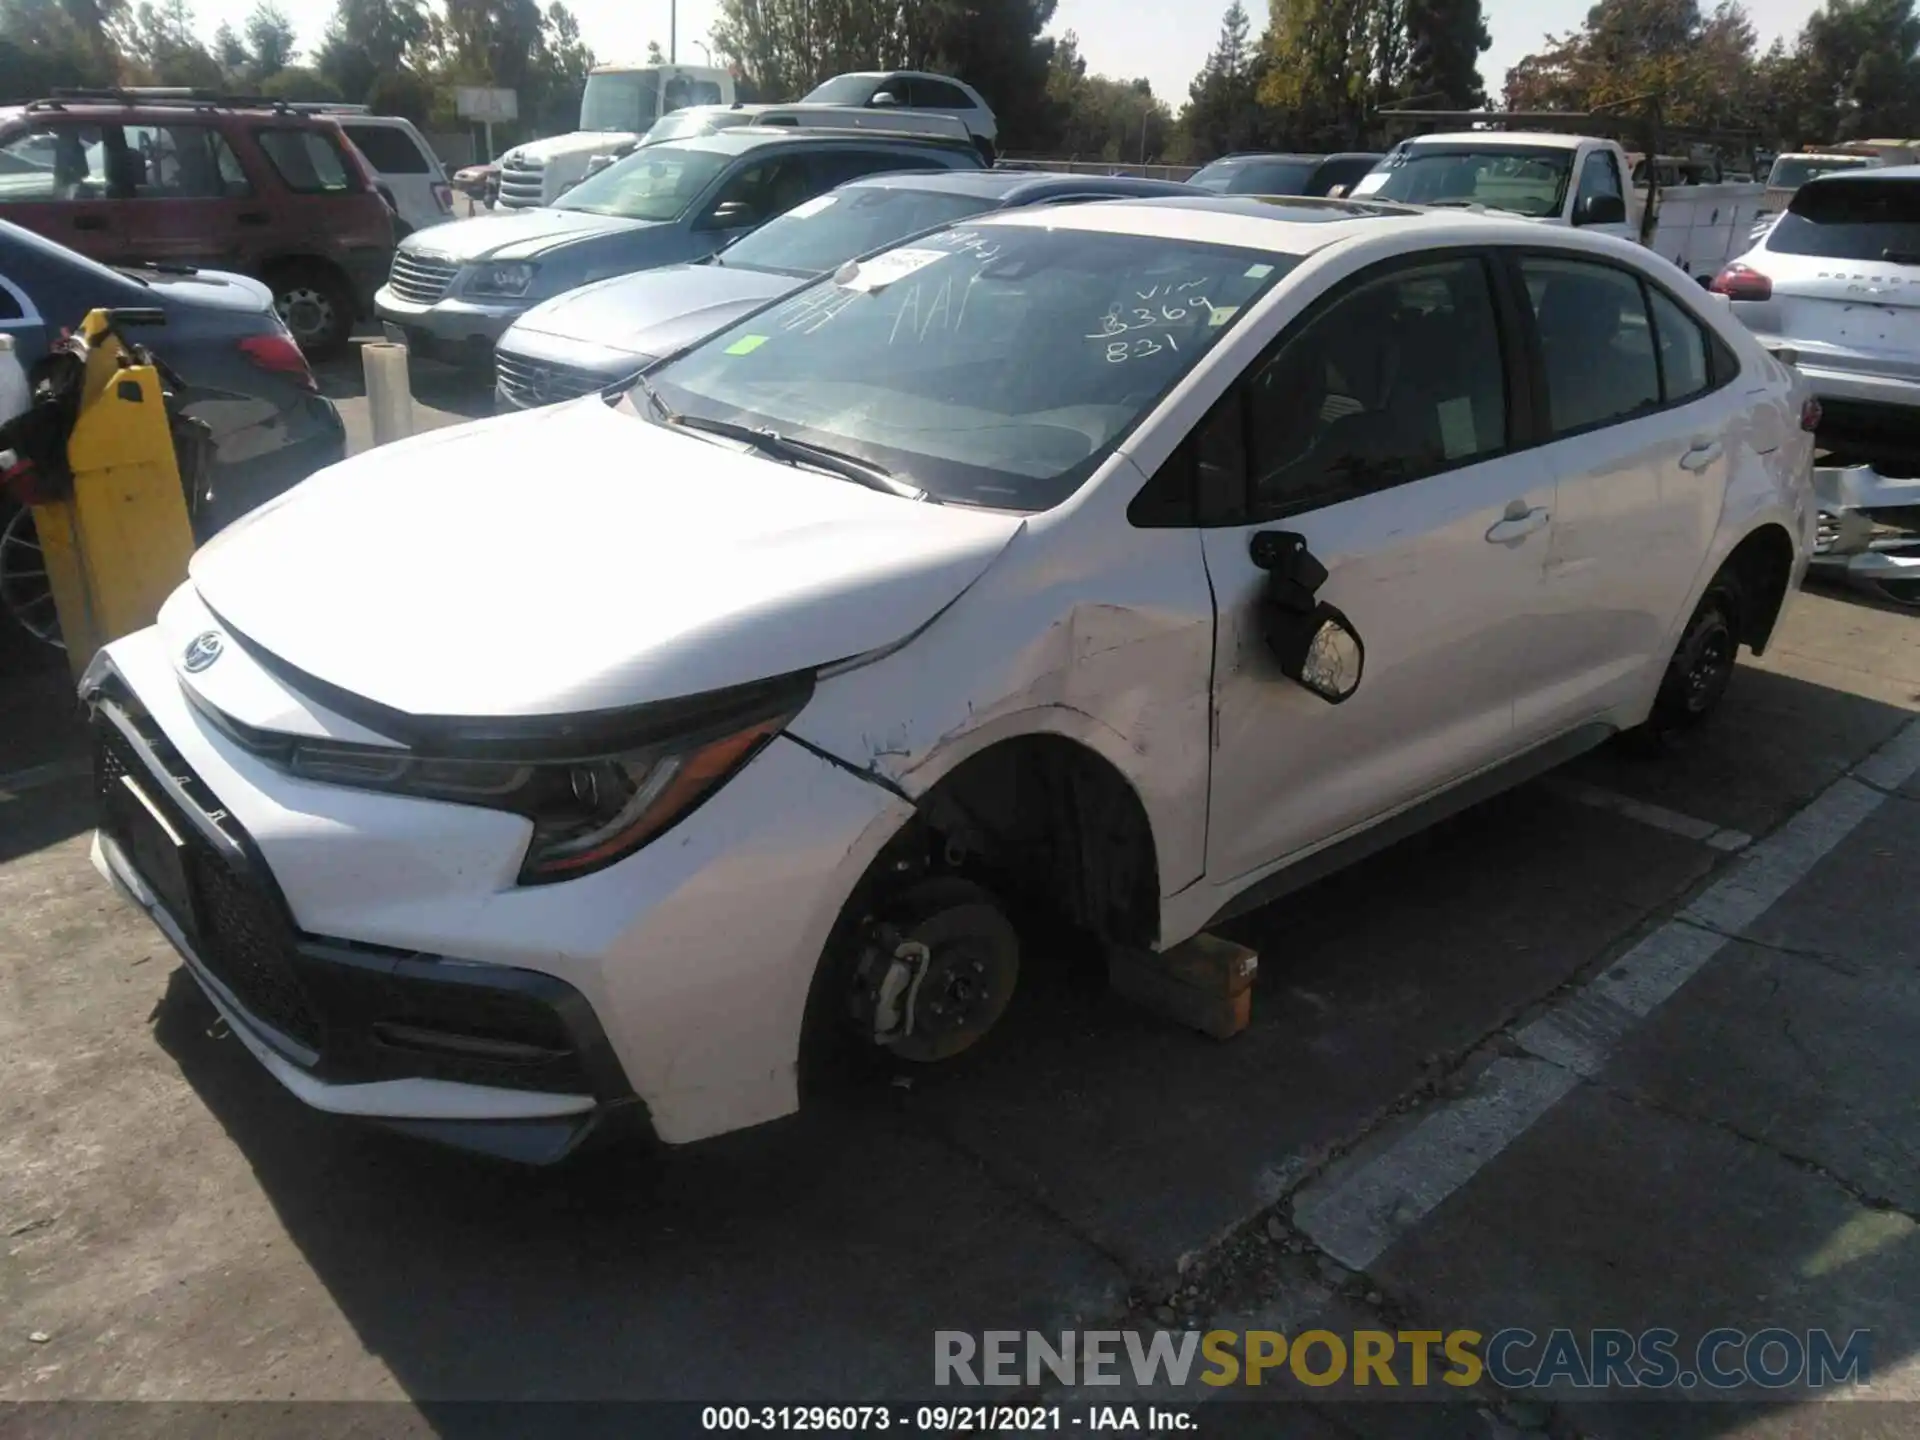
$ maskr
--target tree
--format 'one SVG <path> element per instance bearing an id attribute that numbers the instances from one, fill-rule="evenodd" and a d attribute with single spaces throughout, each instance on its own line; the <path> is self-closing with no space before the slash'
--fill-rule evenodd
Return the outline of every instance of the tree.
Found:
<path id="1" fill-rule="evenodd" d="M 645 57 L 646 63 L 656 65 L 663 65 L 667 63 L 666 57 L 658 41 L 649 39 Z"/>
<path id="2" fill-rule="evenodd" d="M 1916 19 L 1913 0 L 1831 0 L 1809 18 L 1792 55 L 1804 101 L 1804 111 L 1795 117 L 1811 140 L 1820 135 L 1837 139 L 1911 135 L 1920 132 L 1920 20 Z"/>
<path id="3" fill-rule="evenodd" d="M 427 43 L 434 25 L 421 0 L 338 0 L 331 22 L 315 58 L 315 68 L 335 90 L 362 104 L 378 77 L 404 67 L 409 54 Z"/>
<path id="4" fill-rule="evenodd" d="M 299 66 L 289 66 L 279 71 L 260 84 L 260 94 L 293 102 L 315 102 L 338 103 L 346 98 L 338 87 L 317 70 Z"/>
<path id="5" fill-rule="evenodd" d="M 436 88 L 428 78 L 411 69 L 399 69 L 380 76 L 371 87 L 365 103 L 377 114 L 403 116 L 423 128 L 432 125 L 437 97 Z"/>
<path id="6" fill-rule="evenodd" d="M 58 87 L 112 85 L 121 79 L 122 58 L 112 36 L 124 19 L 124 7 L 115 0 L 0 0 L 0 97 L 12 99 L 40 98 Z"/>
<path id="7" fill-rule="evenodd" d="M 215 32 L 212 54 L 231 80 L 243 78 L 250 67 L 252 57 L 245 43 L 228 22 L 222 22 Z"/>
<path id="8" fill-rule="evenodd" d="M 143 78 L 159 85 L 219 89 L 225 77 L 218 63 L 197 40 L 192 9 L 184 0 L 162 0 L 162 4 L 143 3 L 129 16 L 123 16 L 120 23 L 120 49 Z"/>
<path id="9" fill-rule="evenodd" d="M 1054 45 L 1046 90 L 1058 113 L 1060 136 L 1054 147 L 1072 158 L 1138 163 L 1161 158 L 1173 137 L 1173 118 L 1167 106 L 1152 95 L 1150 83 L 1144 79 L 1123 81 L 1088 73 L 1078 51 L 1078 36 L 1071 30 Z"/>
<path id="10" fill-rule="evenodd" d="M 1184 145 L 1183 158 L 1200 163 L 1232 151 L 1261 148 L 1279 141 L 1278 117 L 1260 103 L 1258 90 L 1266 68 L 1259 50 L 1249 39 L 1250 19 L 1238 0 L 1225 12 L 1217 44 L 1190 87 L 1188 102 L 1180 117 L 1179 128 Z"/>
<path id="11" fill-rule="evenodd" d="M 1407 0 L 1405 21 L 1408 43 L 1404 96 L 1425 108 L 1479 109 L 1486 99 L 1478 67 L 1479 57 L 1492 43 L 1483 18 L 1481 0 Z"/>
<path id="12" fill-rule="evenodd" d="M 1270 0 L 1270 22 L 1261 47 L 1269 66 L 1260 83 L 1260 100 L 1286 112 L 1285 130 L 1292 144 L 1318 149 L 1354 148 L 1365 135 L 1368 111 L 1401 93 L 1407 59 L 1406 0 Z"/>
<path id="13" fill-rule="evenodd" d="M 291 64 L 295 53 L 295 31 L 287 15 L 270 0 L 262 0 L 249 15 L 245 25 L 245 32 L 249 53 L 249 73 L 254 80 L 264 80 Z"/>

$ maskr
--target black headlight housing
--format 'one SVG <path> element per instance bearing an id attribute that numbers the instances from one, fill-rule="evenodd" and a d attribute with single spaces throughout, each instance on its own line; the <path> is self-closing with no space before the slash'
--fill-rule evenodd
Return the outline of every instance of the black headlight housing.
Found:
<path id="1" fill-rule="evenodd" d="M 804 706 L 813 691 L 811 675 L 785 678 L 731 691 L 620 711 L 559 718 L 433 719 L 361 713 L 353 717 L 406 742 L 396 746 L 365 745 L 284 735 L 244 728 L 188 691 L 201 710 L 232 738 L 286 773 L 306 780 L 496 809 L 527 816 L 534 828 L 518 879 L 521 885 L 549 884 L 590 874 L 624 859 L 683 819 L 750 761 Z"/>

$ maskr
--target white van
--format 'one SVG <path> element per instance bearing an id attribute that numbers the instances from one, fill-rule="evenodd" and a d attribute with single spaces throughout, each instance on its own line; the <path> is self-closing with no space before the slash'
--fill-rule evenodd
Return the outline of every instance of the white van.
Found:
<path id="1" fill-rule="evenodd" d="M 365 106 L 325 103 L 304 103 L 292 107 L 305 112 L 326 114 L 334 118 L 368 163 L 399 217 L 394 238 L 447 221 L 453 217 L 451 184 L 441 162 L 422 134 L 405 117 L 374 115 Z"/>

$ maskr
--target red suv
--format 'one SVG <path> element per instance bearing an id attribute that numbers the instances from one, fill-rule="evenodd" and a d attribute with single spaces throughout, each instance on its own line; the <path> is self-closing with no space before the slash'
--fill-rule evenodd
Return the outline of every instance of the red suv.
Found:
<path id="1" fill-rule="evenodd" d="M 365 163 L 332 118 L 301 112 L 273 100 L 125 91 L 56 91 L 53 98 L 0 110 L 0 215 L 100 261 L 126 266 L 193 266 L 236 271 L 261 278 L 274 292 L 275 308 L 308 355 L 317 359 L 344 351 L 357 317 L 371 314 L 372 294 L 386 279 L 394 246 L 392 215 Z"/>

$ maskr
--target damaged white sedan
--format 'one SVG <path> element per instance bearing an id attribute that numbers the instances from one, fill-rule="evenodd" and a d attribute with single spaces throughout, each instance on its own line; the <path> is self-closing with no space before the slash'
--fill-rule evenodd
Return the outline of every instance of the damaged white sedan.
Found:
<path id="1" fill-rule="evenodd" d="M 853 265 L 655 366 L 629 390 L 414 438 L 329 469 L 208 544 L 155 626 L 107 647 L 86 674 L 104 809 L 95 862 L 149 913 L 264 1068 L 309 1105 L 526 1160 L 551 1160 L 624 1115 L 682 1143 L 788 1114 L 817 1066 L 850 1052 L 927 1065 L 968 1051 L 1005 1011 L 1037 906 L 1131 954 L 1172 949 L 1218 920 L 1623 730 L 1679 731 L 1719 702 L 1740 644 L 1762 648 L 1803 571 L 1815 520 L 1794 377 L 1662 260 L 1624 241 L 1381 204 L 1178 199 L 1020 212 L 967 224 Z"/>

